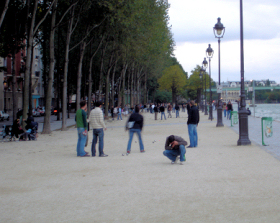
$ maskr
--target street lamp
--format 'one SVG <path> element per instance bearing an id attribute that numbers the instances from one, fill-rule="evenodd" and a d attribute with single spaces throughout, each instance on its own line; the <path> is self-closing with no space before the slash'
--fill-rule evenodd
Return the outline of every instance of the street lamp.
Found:
<path id="1" fill-rule="evenodd" d="M 220 87 L 220 39 L 223 38 L 224 32 L 225 32 L 225 28 L 221 22 L 221 20 L 222 19 L 218 18 L 218 21 L 213 28 L 213 33 L 214 31 L 215 38 L 218 38 L 218 64 L 219 70 L 218 68 L 219 74 L 219 89 Z M 217 123 L 216 127 L 223 127 L 224 125 L 222 119 L 222 107 L 221 98 L 221 94 L 222 93 L 218 92 L 218 100 L 217 117 Z"/>
<path id="2" fill-rule="evenodd" d="M 212 122 L 213 117 L 212 112 L 212 98 L 211 83 L 211 59 L 213 56 L 214 52 L 212 48 L 211 49 L 211 45 L 210 43 L 206 51 L 206 55 L 209 60 L 209 77 L 210 93 L 210 97 L 209 112 L 209 118 Z"/>
<path id="3" fill-rule="evenodd" d="M 244 55 L 243 36 L 243 7 L 242 0 L 240 0 L 240 38 L 241 58 L 241 106 L 239 110 L 239 141 L 238 139 L 237 144 L 238 146 L 245 145 L 251 145 L 251 141 L 249 140 L 248 131 L 248 117 L 246 109 L 245 93 L 244 80 Z"/>
<path id="4" fill-rule="evenodd" d="M 204 73 L 205 75 L 205 109 L 204 107 L 205 112 L 204 115 L 208 115 L 207 103 L 206 96 L 206 68 L 208 67 L 208 63 L 205 57 L 204 60 L 202 64 Z"/>
<path id="5" fill-rule="evenodd" d="M 201 88 L 200 99 L 200 103 L 201 111 L 204 112 L 204 108 L 202 100 L 203 86 L 203 73 L 202 72 L 204 71 L 202 67 L 200 69 L 200 74 L 199 74 L 201 81 Z"/>

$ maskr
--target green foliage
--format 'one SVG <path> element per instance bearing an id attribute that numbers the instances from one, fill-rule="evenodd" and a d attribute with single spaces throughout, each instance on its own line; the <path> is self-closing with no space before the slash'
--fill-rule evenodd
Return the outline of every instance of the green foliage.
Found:
<path id="1" fill-rule="evenodd" d="M 162 77 L 158 79 L 159 87 L 160 90 L 174 91 L 175 90 L 177 92 L 181 92 L 184 88 L 187 82 L 187 79 L 184 72 L 180 67 L 179 65 L 174 65 L 170 67 L 169 67 L 164 70 L 163 75 Z"/>
<path id="2" fill-rule="evenodd" d="M 172 100 L 172 93 L 167 91 L 163 91 L 157 90 L 155 94 L 155 102 L 158 103 L 162 103 L 171 102 Z"/>

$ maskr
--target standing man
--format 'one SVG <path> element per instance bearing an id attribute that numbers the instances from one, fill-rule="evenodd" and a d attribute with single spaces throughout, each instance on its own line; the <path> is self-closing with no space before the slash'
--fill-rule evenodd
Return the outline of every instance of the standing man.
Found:
<path id="1" fill-rule="evenodd" d="M 190 107 L 187 124 L 188 125 L 188 129 L 190 141 L 190 145 L 187 147 L 197 147 L 198 136 L 197 135 L 197 126 L 199 122 L 199 112 L 196 106 L 195 107 L 195 103 L 192 99 L 192 101 L 190 101 Z"/>
<path id="2" fill-rule="evenodd" d="M 141 154 L 145 152 L 143 143 L 141 135 L 144 120 L 142 115 L 140 113 L 139 115 L 140 108 L 137 106 L 136 105 L 134 113 L 131 114 L 126 124 L 126 129 L 127 131 L 129 128 L 129 139 L 127 147 L 127 153 L 129 154 L 131 151 L 131 147 L 132 139 L 135 132 L 138 136 L 140 149 Z M 130 122 L 134 123 L 132 127 L 130 128 L 127 127 L 128 126 L 128 122 Z"/>
<path id="3" fill-rule="evenodd" d="M 119 120 L 119 118 L 120 118 L 122 122 L 122 109 L 120 105 L 118 108 L 118 116 L 117 120 Z"/>
<path id="4" fill-rule="evenodd" d="M 176 113 L 176 118 L 180 116 L 179 115 L 180 108 L 178 104 L 177 103 L 175 107 Z"/>
<path id="5" fill-rule="evenodd" d="M 157 104 L 154 106 L 155 120 L 157 120 L 158 109 L 158 105 Z"/>
<path id="6" fill-rule="evenodd" d="M 172 107 L 170 103 L 169 103 L 167 108 L 168 112 L 168 118 L 172 118 L 171 111 L 172 111 Z"/>
<path id="7" fill-rule="evenodd" d="M 87 105 L 86 101 L 81 101 L 80 104 L 81 109 L 77 110 L 75 118 L 76 123 L 77 127 L 78 134 L 77 151 L 77 156 L 84 157 L 89 157 L 88 152 L 85 152 L 84 149 L 87 137 L 87 115 L 86 113 L 87 109 Z"/>
<path id="8" fill-rule="evenodd" d="M 165 111 L 164 104 L 162 104 L 160 108 L 161 115 L 161 119 L 162 121 L 162 117 L 163 115 L 166 121 Z"/>
<path id="9" fill-rule="evenodd" d="M 92 156 L 94 157 L 96 156 L 96 152 L 97 136 L 99 139 L 99 157 L 106 157 L 109 155 L 104 154 L 103 150 L 104 144 L 103 137 L 104 139 L 104 133 L 103 129 L 107 130 L 106 129 L 106 127 L 104 121 L 103 113 L 101 109 L 102 103 L 98 101 L 97 100 L 95 109 L 93 109 L 90 113 L 90 117 L 89 119 L 90 125 L 93 130 L 93 136 L 91 152 L 92 152 Z"/>
<path id="10" fill-rule="evenodd" d="M 166 138 L 165 149 L 164 153 L 163 151 L 163 155 L 164 155 L 170 159 L 172 161 L 171 164 L 173 164 L 177 163 L 177 162 L 180 157 L 180 164 L 183 165 L 183 162 L 187 160 L 185 158 L 185 154 L 186 152 L 185 147 L 187 144 L 187 142 L 182 138 L 178 136 L 170 135 L 170 136 Z"/>

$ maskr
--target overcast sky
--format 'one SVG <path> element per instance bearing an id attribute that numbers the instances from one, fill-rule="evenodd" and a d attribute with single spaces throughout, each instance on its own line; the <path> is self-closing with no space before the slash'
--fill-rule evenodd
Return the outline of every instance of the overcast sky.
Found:
<path id="1" fill-rule="evenodd" d="M 206 55 L 206 50 L 209 43 L 214 51 L 214 55 L 211 61 L 211 71 L 213 80 L 218 82 L 218 40 L 214 37 L 213 28 L 217 21 L 218 16 L 225 27 L 225 34 L 221 41 L 221 81 L 240 81 L 240 0 L 197 0 L 193 1 L 181 0 L 168 0 L 170 6 L 169 13 L 173 36 L 176 43 L 175 52 L 176 57 L 185 70 L 190 75 L 192 70 L 198 65 L 201 65 L 203 60 Z M 243 0 L 244 52 L 245 80 L 258 80 L 265 79 L 274 80 L 280 84 L 280 0 Z"/>

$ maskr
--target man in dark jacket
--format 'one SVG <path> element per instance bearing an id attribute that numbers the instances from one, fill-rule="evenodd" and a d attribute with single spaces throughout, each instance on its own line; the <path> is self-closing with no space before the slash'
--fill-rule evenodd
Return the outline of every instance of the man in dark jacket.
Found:
<path id="1" fill-rule="evenodd" d="M 163 115 L 166 121 L 165 111 L 165 108 L 163 103 L 160 107 L 161 117 L 161 121 L 162 119 L 162 117 Z"/>
<path id="2" fill-rule="evenodd" d="M 187 123 L 188 127 L 189 136 L 190 140 L 190 145 L 187 147 L 197 147 L 197 143 L 198 139 L 197 134 L 197 126 L 199 122 L 199 112 L 196 106 L 195 105 L 194 101 L 190 101 L 190 107 L 188 119 Z"/>
<path id="3" fill-rule="evenodd" d="M 143 127 L 143 117 L 140 113 L 139 115 L 139 110 L 140 110 L 138 106 L 135 107 L 135 112 L 131 114 L 131 115 L 129 118 L 127 123 L 126 124 L 126 130 L 128 130 L 128 123 L 130 122 L 134 123 L 130 129 L 129 127 L 129 139 L 127 147 L 127 153 L 129 154 L 131 150 L 131 144 L 134 133 L 137 133 L 139 141 L 140 151 L 141 153 L 145 152 L 141 136 L 141 132 Z"/>
<path id="4" fill-rule="evenodd" d="M 170 135 L 170 136 L 166 138 L 165 149 L 164 153 L 163 151 L 163 155 L 164 155 L 170 159 L 172 161 L 171 164 L 175 164 L 178 160 L 180 157 L 180 164 L 183 165 L 183 163 L 186 159 L 185 158 L 185 154 L 186 152 L 185 147 L 187 144 L 187 142 L 182 138 L 178 136 Z"/>

